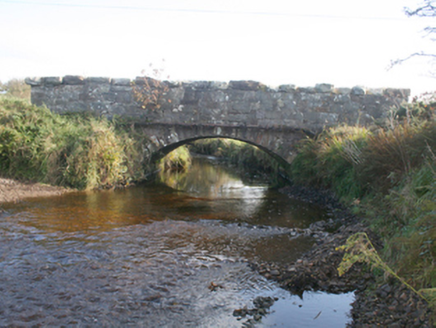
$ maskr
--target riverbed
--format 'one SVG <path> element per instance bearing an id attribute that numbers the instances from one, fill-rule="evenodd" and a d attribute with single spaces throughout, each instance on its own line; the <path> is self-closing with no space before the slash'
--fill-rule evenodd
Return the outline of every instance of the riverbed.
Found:
<path id="1" fill-rule="evenodd" d="M 162 174 L 156 182 L 123 189 L 74 193 L 53 197 L 32 199 L 15 204 L 9 203 L 3 205 L 4 212 L 0 216 L 0 326 L 67 326 L 198 327 L 243 327 L 251 317 L 241 317 L 235 310 L 254 307 L 253 301 L 259 297 L 269 297 L 275 301 L 262 317 L 252 323 L 257 327 L 345 327 L 350 320 L 348 316 L 354 297 L 353 293 L 337 295 L 324 293 L 305 292 L 302 298 L 292 295 L 250 268 L 250 263 L 258 261 L 284 263 L 295 260 L 312 247 L 314 240 L 295 231 L 329 217 L 329 213 L 314 205 L 291 199 L 269 187 L 264 180 L 249 179 L 211 158 L 195 159 L 190 171 Z"/>

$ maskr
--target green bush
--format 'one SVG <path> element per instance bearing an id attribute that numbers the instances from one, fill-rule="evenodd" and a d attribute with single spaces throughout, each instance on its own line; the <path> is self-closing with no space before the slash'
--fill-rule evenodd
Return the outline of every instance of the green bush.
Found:
<path id="1" fill-rule="evenodd" d="M 148 155 L 142 146 L 146 142 L 145 135 L 136 136 L 133 131 L 102 118 L 84 114 L 58 115 L 43 107 L 32 106 L 24 101 L 3 97 L 0 100 L 0 172 L 3 176 L 83 189 L 123 184 L 145 177 L 144 166 Z"/>
<path id="2" fill-rule="evenodd" d="M 294 181 L 301 184 L 312 185 L 329 188 L 335 191 L 340 198 L 359 198 L 364 190 L 356 178 L 356 168 L 362 163 L 362 150 L 365 146 L 370 133 L 366 128 L 360 127 L 339 126 L 341 127 L 331 128 L 326 130 L 315 139 L 307 139 L 301 142 L 298 153 L 291 166 L 291 176 Z"/>

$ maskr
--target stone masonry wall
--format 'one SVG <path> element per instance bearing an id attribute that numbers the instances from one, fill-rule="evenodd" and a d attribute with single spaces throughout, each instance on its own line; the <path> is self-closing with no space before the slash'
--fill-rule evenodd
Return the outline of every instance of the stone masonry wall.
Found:
<path id="1" fill-rule="evenodd" d="M 342 122 L 352 124 L 356 123 L 365 124 L 386 114 L 389 108 L 408 100 L 410 89 L 365 89 L 360 87 L 346 88 L 337 88 L 329 84 L 318 84 L 314 87 L 303 88 L 292 85 L 282 85 L 276 88 L 269 87 L 258 82 L 250 81 L 213 82 L 207 81 L 183 82 L 164 82 L 169 88 L 165 96 L 160 109 L 154 111 L 141 109 L 134 99 L 130 79 L 96 77 L 66 76 L 57 77 L 28 78 L 25 82 L 32 86 L 31 97 L 34 105 L 45 105 L 53 111 L 60 113 L 71 111 L 90 111 L 110 117 L 117 115 L 132 117 L 139 123 L 151 123 L 170 124 L 259 127 L 266 128 L 284 127 L 318 132 L 322 127 L 337 124 Z M 137 82 L 142 82 L 138 77 Z"/>

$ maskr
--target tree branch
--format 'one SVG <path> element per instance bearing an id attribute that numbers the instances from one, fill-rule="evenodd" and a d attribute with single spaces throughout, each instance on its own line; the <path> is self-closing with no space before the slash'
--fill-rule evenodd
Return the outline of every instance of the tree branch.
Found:
<path id="1" fill-rule="evenodd" d="M 435 17 L 436 15 L 436 1 L 432 0 L 426 0 L 425 2 L 424 0 L 424 5 L 414 10 L 412 10 L 409 8 L 405 7 L 404 9 L 407 16 L 412 17 L 410 16 L 427 17 Z"/>
<path id="2" fill-rule="evenodd" d="M 399 65 L 408 60 L 414 57 L 428 57 L 436 59 L 436 54 L 430 54 L 422 52 L 416 52 L 418 53 L 414 53 L 405 58 L 391 61 L 390 65 L 388 66 L 388 70 L 392 69 L 394 66 Z"/>

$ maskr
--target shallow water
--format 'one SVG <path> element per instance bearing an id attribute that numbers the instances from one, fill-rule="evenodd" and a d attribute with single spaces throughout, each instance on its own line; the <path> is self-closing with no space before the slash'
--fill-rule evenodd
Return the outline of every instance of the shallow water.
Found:
<path id="1" fill-rule="evenodd" d="M 253 308 L 252 301 L 258 296 L 269 296 L 278 298 L 268 315 L 255 325 L 262 327 L 344 327 L 349 320 L 348 315 L 353 294 L 331 295 L 323 293 L 305 293 L 302 299 L 291 295 L 249 268 L 248 262 L 257 260 L 283 262 L 294 260 L 312 245 L 312 239 L 289 233 L 293 227 L 302 228 L 327 217 L 327 213 L 311 205 L 294 201 L 261 183 L 249 184 L 227 168 L 216 163 L 196 160 L 190 172 L 161 176 L 162 182 L 119 190 L 70 194 L 64 196 L 30 200 L 17 204 L 4 204 L 6 211 L 0 218 L 0 326 L 62 326 L 205 327 L 241 327 L 245 319 L 239 321 L 232 314 L 234 310 L 245 306 Z M 209 288 L 212 282 L 223 287 L 213 291 Z"/>

